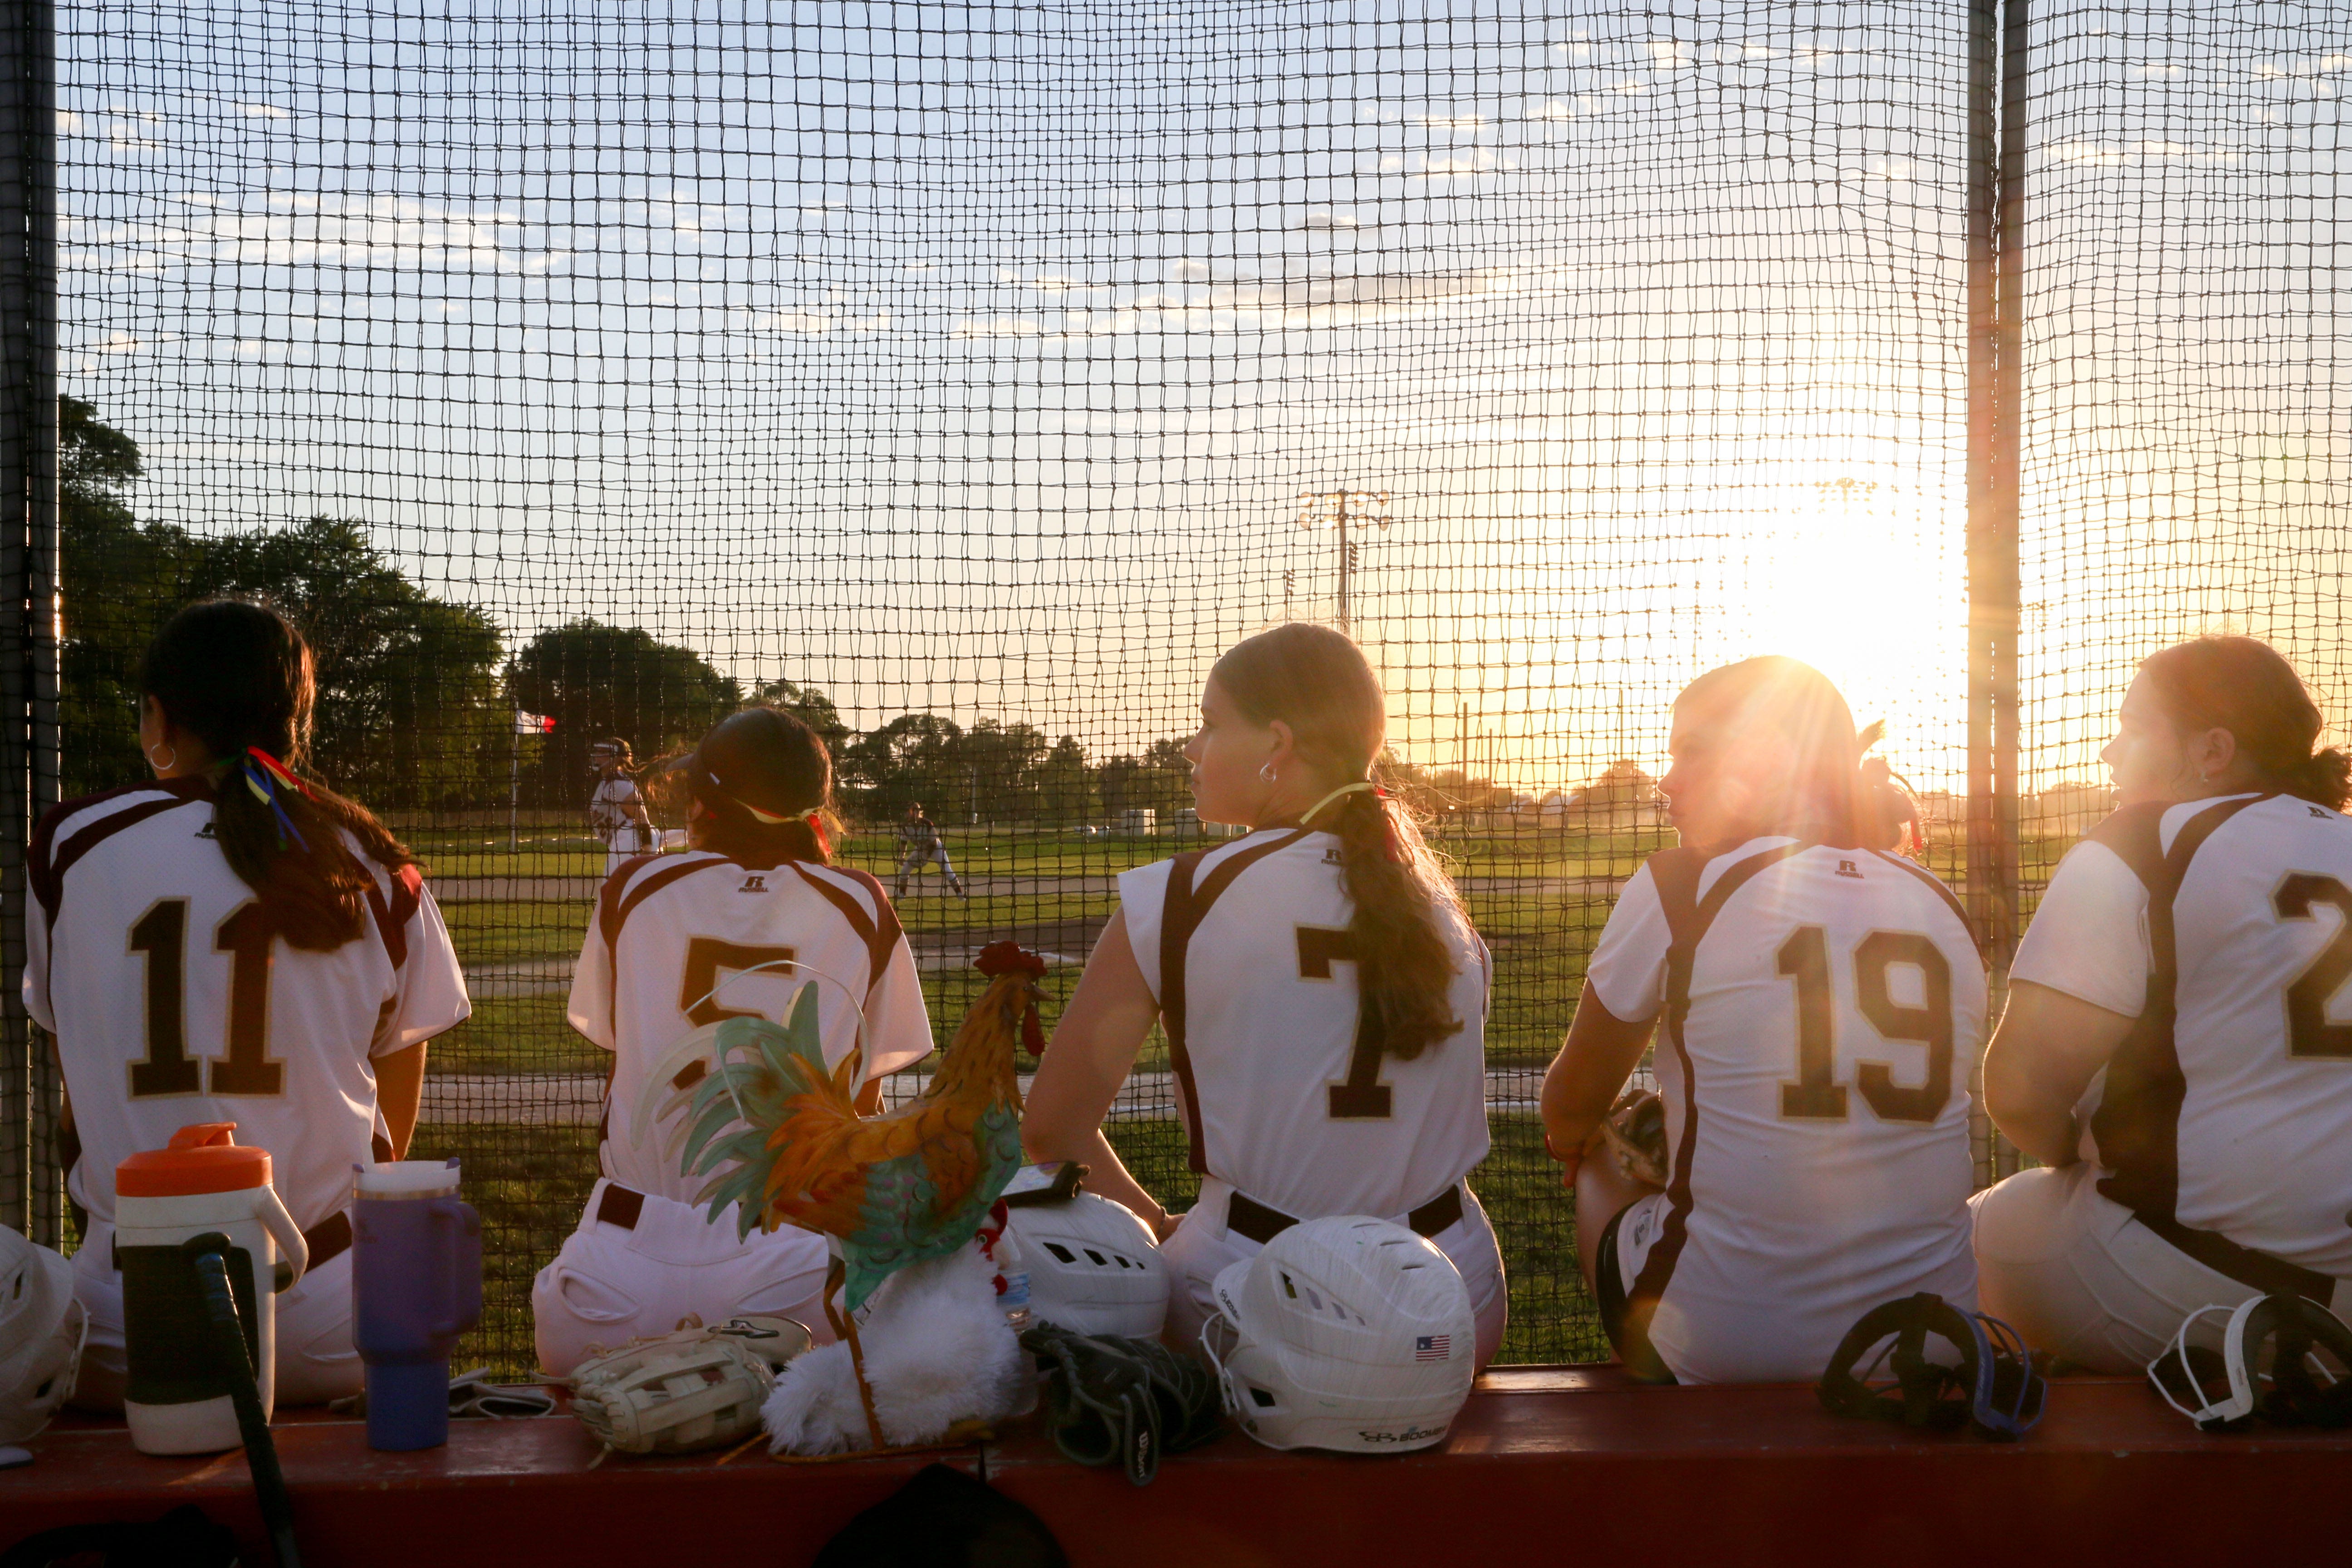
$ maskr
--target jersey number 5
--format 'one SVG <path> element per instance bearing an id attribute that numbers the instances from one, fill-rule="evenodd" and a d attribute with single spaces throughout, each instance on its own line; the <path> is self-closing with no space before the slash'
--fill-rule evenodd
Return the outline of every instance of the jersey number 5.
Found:
<path id="1" fill-rule="evenodd" d="M 215 927 L 214 950 L 232 955 L 226 1033 L 227 1054 L 204 1064 L 187 1055 L 185 1024 L 185 947 L 188 900 L 160 899 L 131 929 L 127 948 L 145 960 L 146 1051 L 130 1068 L 130 1095 L 134 1098 L 207 1092 L 215 1095 L 278 1095 L 283 1091 L 283 1063 L 268 1057 L 268 998 L 273 933 L 257 901 L 247 901 Z"/>
<path id="2" fill-rule="evenodd" d="M 1872 931 L 1856 945 L 1853 956 L 1857 1009 L 1888 1041 L 1916 1041 L 1927 1045 L 1927 1081 L 1915 1088 L 1897 1087 L 1885 1062 L 1857 1064 L 1855 1084 L 1877 1117 L 1887 1121 L 1933 1123 L 1949 1098 L 1956 1029 L 1949 962 L 1929 938 L 1916 933 Z M 1848 1114 L 1846 1088 L 1834 1082 L 1834 999 L 1826 931 L 1821 927 L 1801 927 L 1778 950 L 1778 972 L 1794 980 L 1797 1000 L 1799 1079 L 1780 1086 L 1780 1113 L 1783 1118 L 1843 1120 Z M 1924 977 L 1924 1006 L 1906 1005 L 1893 999 L 1889 970 L 1898 963 L 1917 967 Z"/>
<path id="3" fill-rule="evenodd" d="M 1374 1009 L 1361 1001 L 1361 973 L 1358 973 L 1359 1014 L 1349 1074 L 1344 1083 L 1328 1085 L 1328 1116 L 1339 1120 L 1383 1120 L 1392 1115 L 1392 1089 L 1378 1080 L 1385 1051 L 1385 1032 Z M 1332 965 L 1336 961 L 1357 961 L 1350 933 L 1343 930 L 1301 926 L 1296 928 L 1300 978 L 1328 981 L 1334 978 Z"/>

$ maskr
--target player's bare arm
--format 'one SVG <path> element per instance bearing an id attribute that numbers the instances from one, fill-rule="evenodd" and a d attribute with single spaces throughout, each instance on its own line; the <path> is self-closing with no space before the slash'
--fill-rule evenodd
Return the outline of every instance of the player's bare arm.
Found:
<path id="1" fill-rule="evenodd" d="M 2106 1065 L 2129 1031 L 2135 1020 L 2052 988 L 2024 981 L 2013 981 L 2001 1019 L 1989 1045 L 1984 1064 L 1985 1106 L 1997 1127 L 2018 1148 L 2048 1167 L 2067 1166 L 2079 1159 L 2080 1132 L 2074 1110 L 2098 1071 Z"/>
<path id="2" fill-rule="evenodd" d="M 1549 1151 L 1567 1167 L 1563 1180 L 1574 1181 L 1587 1144 L 1598 1131 L 1610 1108 L 1640 1061 L 1654 1028 L 1654 1019 L 1631 1023 L 1612 1016 L 1589 983 L 1584 988 L 1570 1032 L 1547 1071 L 1540 1096 L 1540 1110 Z"/>
<path id="3" fill-rule="evenodd" d="M 1158 1016 L 1158 1007 L 1133 953 L 1122 912 L 1117 913 L 1089 957 L 1079 985 L 1062 1014 L 1027 1099 L 1023 1127 L 1024 1143 L 1032 1160 L 1074 1160 L 1088 1166 L 1087 1189 L 1129 1208 L 1164 1239 L 1175 1223 L 1126 1170 L 1102 1131 L 1102 1124 Z"/>
<path id="4" fill-rule="evenodd" d="M 389 1131 L 394 1160 L 405 1160 L 419 1115 L 427 1043 L 422 1040 L 415 1045 L 374 1059 L 379 1105 Z"/>

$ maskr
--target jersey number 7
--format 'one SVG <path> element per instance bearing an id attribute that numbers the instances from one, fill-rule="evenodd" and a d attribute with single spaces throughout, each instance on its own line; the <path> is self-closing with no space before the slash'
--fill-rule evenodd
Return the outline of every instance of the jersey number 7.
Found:
<path id="1" fill-rule="evenodd" d="M 242 904 L 214 929 L 214 950 L 232 955 L 225 1056 L 204 1063 L 187 1055 L 185 1024 L 185 949 L 188 900 L 159 900 L 130 930 L 127 950 L 145 959 L 145 1054 L 130 1067 L 130 1095 L 136 1098 L 208 1092 L 215 1095 L 278 1095 L 283 1091 L 283 1063 L 268 1057 L 268 997 L 274 934 L 257 900 Z"/>
<path id="2" fill-rule="evenodd" d="M 1874 931 L 1856 944 L 1852 962 L 1857 1008 L 1883 1037 L 1890 1041 L 1916 1041 L 1927 1046 L 1927 1080 L 1914 1089 L 1896 1086 L 1887 1063 L 1865 1061 L 1856 1067 L 1855 1086 L 1881 1121 L 1932 1124 L 1949 1098 L 1956 1029 L 1949 963 L 1933 941 L 1923 934 Z M 1799 1079 L 1780 1086 L 1780 1116 L 1789 1119 L 1844 1120 L 1848 1113 L 1847 1088 L 1834 1082 L 1834 999 L 1826 931 L 1810 926 L 1798 928 L 1777 952 L 1778 973 L 1794 980 L 1797 1001 Z M 1924 977 L 1924 1005 L 1913 1006 L 1894 1000 L 1889 970 L 1897 963 L 1916 966 Z"/>
<path id="3" fill-rule="evenodd" d="M 1347 1080 L 1328 1086 L 1328 1115 L 1334 1120 L 1385 1120 L 1392 1115 L 1391 1088 L 1378 1081 L 1386 1046 L 1385 1030 L 1376 1010 L 1361 1002 L 1361 973 L 1358 973 L 1359 1016 Z M 1357 962 L 1351 934 L 1344 930 L 1301 926 L 1296 928 L 1300 978 L 1332 981 L 1334 961 Z"/>

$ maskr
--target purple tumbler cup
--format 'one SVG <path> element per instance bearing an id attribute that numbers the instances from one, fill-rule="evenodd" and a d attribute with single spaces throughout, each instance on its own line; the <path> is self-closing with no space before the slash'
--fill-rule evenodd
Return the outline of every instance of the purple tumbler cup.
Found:
<path id="1" fill-rule="evenodd" d="M 441 1446 L 447 1441 L 449 1358 L 455 1340 L 478 1321 L 481 1306 L 481 1252 L 479 1215 L 457 1197 L 458 1162 L 387 1162 L 360 1168 L 354 1212 L 353 1263 L 354 1342 L 365 1367 L 368 1445 L 377 1450 L 405 1451 Z"/>

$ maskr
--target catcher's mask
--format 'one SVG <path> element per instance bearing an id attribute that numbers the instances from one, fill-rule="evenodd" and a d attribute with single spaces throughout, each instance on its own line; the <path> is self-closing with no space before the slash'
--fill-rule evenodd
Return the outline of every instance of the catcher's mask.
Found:
<path id="1" fill-rule="evenodd" d="M 2210 1304 L 2188 1315 L 2164 1351 L 2147 1365 L 2148 1378 L 2168 1404 L 2206 1431 L 2242 1429 L 2257 1413 L 2277 1425 L 2352 1426 L 2352 1330 L 2324 1307 L 2301 1297 L 2276 1294 L 2253 1297 L 2233 1308 Z M 2189 1342 L 2201 1321 L 2226 1312 L 2220 1354 Z M 2216 1399 L 2206 1391 L 2212 1383 L 2223 1382 L 2228 1392 Z"/>
<path id="2" fill-rule="evenodd" d="M 1916 1428 L 1953 1429 L 1967 1422 L 1995 1440 L 2013 1441 L 2040 1421 L 2046 1400 L 2046 1382 L 2015 1330 L 1999 1319 L 1957 1309 L 1934 1293 L 1923 1292 L 1871 1309 L 1839 1344 L 1817 1389 L 1821 1402 L 1831 1413 L 1887 1420 Z M 1958 1365 L 1927 1357 L 1926 1342 L 1931 1334 L 1957 1351 Z M 1892 1385 L 1873 1385 L 1868 1380 L 1882 1362 L 1889 1363 L 1895 1380 Z M 1864 1364 L 1863 1357 L 1884 1342 L 1889 1342 Z"/>

